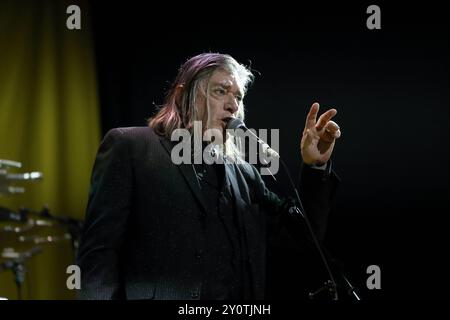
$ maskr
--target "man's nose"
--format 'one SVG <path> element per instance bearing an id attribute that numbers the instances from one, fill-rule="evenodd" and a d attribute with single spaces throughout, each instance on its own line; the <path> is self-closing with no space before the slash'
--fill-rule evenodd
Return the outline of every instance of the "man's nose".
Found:
<path id="1" fill-rule="evenodd" d="M 232 114 L 236 113 L 238 111 L 239 103 L 236 97 L 232 94 L 230 94 L 227 102 L 225 106 L 226 110 L 228 111 Z"/>

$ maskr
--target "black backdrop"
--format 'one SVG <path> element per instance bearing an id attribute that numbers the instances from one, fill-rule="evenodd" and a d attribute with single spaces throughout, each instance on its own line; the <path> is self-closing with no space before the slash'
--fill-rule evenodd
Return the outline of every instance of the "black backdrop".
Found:
<path id="1" fill-rule="evenodd" d="M 320 4 L 313 6 L 260 5 L 246 8 L 233 3 L 180 5 L 174 3 L 164 7 L 129 1 L 113 5 L 98 1 L 91 4 L 99 82 L 103 133 L 114 127 L 145 125 L 145 121 L 162 102 L 165 91 L 180 65 L 189 57 L 205 51 L 228 53 L 257 71 L 256 79 L 246 98 L 247 124 L 253 128 L 280 128 L 280 152 L 294 175 L 298 172 L 300 160 L 298 144 L 306 113 L 313 101 L 321 102 L 322 110 L 332 107 L 339 109 L 336 119 L 342 129 L 343 134 L 336 147 L 333 158 L 335 170 L 342 179 L 334 212 L 330 219 L 326 243 L 331 252 L 342 261 L 348 276 L 359 287 L 364 298 L 384 298 L 445 297 L 448 284 L 446 256 L 447 230 L 446 217 L 449 212 L 449 60 L 449 44 L 448 23 L 443 9 L 432 5 L 424 6 L 405 4 L 399 8 L 381 5 L 382 29 L 370 31 L 365 26 L 367 5 L 336 5 Z M 290 275 L 275 281 L 272 288 L 284 288 L 292 298 L 297 297 L 300 289 L 294 279 L 304 262 L 295 258 L 297 253 L 287 245 L 277 249 L 274 272 Z M 380 266 L 382 290 L 370 291 L 365 288 L 366 267 L 373 264 Z M 287 190 L 286 179 L 280 174 L 281 187 L 276 187 L 277 191 Z"/>

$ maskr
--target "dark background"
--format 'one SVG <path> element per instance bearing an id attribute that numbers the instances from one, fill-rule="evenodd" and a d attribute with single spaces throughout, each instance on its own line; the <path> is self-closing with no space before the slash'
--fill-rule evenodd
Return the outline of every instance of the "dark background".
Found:
<path id="1" fill-rule="evenodd" d="M 254 7 L 225 2 L 214 5 L 210 3 L 151 5 L 138 2 L 128 2 L 114 4 L 97 1 L 91 4 L 100 93 L 102 128 L 103 134 L 113 127 L 144 125 L 164 96 L 180 65 L 190 57 L 205 51 L 227 53 L 255 70 L 256 78 L 245 100 L 247 126 L 255 128 L 280 128 L 280 153 L 295 176 L 300 166 L 299 142 L 306 114 L 313 102 L 319 101 L 322 111 L 334 106 L 339 112 L 335 119 L 344 133 L 337 143 L 333 157 L 334 169 L 342 179 L 337 198 L 336 208 L 330 218 L 326 244 L 335 257 L 341 260 L 347 275 L 359 288 L 363 298 L 448 298 L 447 228 L 446 217 L 449 212 L 449 60 L 448 18 L 443 8 L 432 4 L 420 5 L 404 4 L 398 7 L 381 5 L 382 30 L 366 29 L 366 7 L 371 4 L 339 5 L 319 4 L 315 6 L 259 5 Z M 304 268 L 309 262 L 301 260 L 294 249 L 282 245 L 275 254 L 274 273 L 284 275 L 274 281 L 271 288 L 276 291 L 283 287 L 290 297 L 297 298 L 301 289 L 295 274 L 313 271 Z M 366 268 L 373 264 L 381 267 L 381 290 L 367 290 L 365 284 L 367 277 Z M 279 173 L 280 186 L 273 188 L 281 193 L 289 189 L 285 177 Z"/>

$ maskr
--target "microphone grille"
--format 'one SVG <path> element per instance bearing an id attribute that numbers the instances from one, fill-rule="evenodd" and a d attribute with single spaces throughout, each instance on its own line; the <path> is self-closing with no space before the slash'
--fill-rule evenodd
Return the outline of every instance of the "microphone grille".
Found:
<path id="1" fill-rule="evenodd" d="M 232 130 L 239 129 L 246 129 L 246 127 L 243 121 L 237 118 L 232 118 L 232 119 L 228 121 L 226 128 L 227 129 L 234 129 Z"/>

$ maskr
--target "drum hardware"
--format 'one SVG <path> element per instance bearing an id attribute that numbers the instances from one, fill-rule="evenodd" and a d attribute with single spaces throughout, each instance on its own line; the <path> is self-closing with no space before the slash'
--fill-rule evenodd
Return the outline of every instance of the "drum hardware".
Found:
<path id="1" fill-rule="evenodd" d="M 71 237 L 70 233 L 66 233 L 62 236 L 41 236 L 19 236 L 18 239 L 19 242 L 32 242 L 36 244 L 40 244 L 58 242 L 65 240 L 72 240 L 72 235 Z"/>
<path id="2" fill-rule="evenodd" d="M 12 185 L 11 186 L 11 182 L 24 181 L 30 181 L 41 180 L 43 177 L 43 173 L 37 171 L 22 173 L 9 173 L 7 168 L 20 168 L 23 166 L 20 162 L 9 160 L 0 159 L 0 195 L 4 194 L 8 195 L 12 194 L 23 193 L 25 192 L 25 188 Z"/>
<path id="3" fill-rule="evenodd" d="M 42 251 L 41 247 L 35 246 L 29 250 L 22 252 L 16 252 L 12 249 L 4 250 L 3 251 L 0 257 L 9 259 L 0 264 L 0 271 L 6 270 L 10 270 L 13 272 L 17 289 L 18 300 L 22 300 L 22 286 L 25 280 L 26 270 L 25 264 L 26 260 L 39 253 Z"/>
<path id="4" fill-rule="evenodd" d="M 3 167 L 10 167 L 21 168 L 22 166 L 23 165 L 19 162 L 10 160 L 3 159 L 0 159 L 0 170 Z"/>
<path id="5" fill-rule="evenodd" d="M 23 299 L 22 286 L 24 282 L 27 271 L 26 266 L 26 261 L 33 256 L 43 251 L 40 245 L 57 243 L 70 240 L 75 253 L 78 246 L 78 240 L 80 236 L 83 223 L 79 220 L 68 217 L 52 215 L 47 207 L 38 212 L 23 208 L 16 211 L 4 207 L 0 207 L 0 271 L 9 270 L 13 272 L 17 289 L 18 298 Z M 44 175 L 40 172 L 36 171 L 21 173 L 10 173 L 9 168 L 22 168 L 22 163 L 16 161 L 0 159 L 0 196 L 18 194 L 25 192 L 25 188 L 21 186 L 16 186 L 12 184 L 16 182 L 27 183 L 41 180 Z M 32 234 L 37 230 L 41 234 Z M 50 232 L 46 232 L 45 228 L 49 228 Z M 43 231 L 48 234 L 42 235 Z"/>

